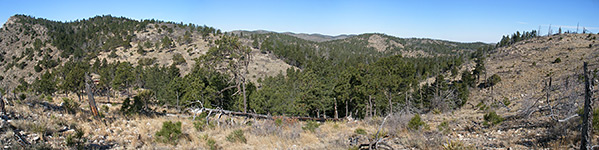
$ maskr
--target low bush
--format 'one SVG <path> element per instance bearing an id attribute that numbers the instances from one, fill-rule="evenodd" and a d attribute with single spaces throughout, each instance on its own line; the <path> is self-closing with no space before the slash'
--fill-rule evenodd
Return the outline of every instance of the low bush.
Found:
<path id="1" fill-rule="evenodd" d="M 247 140 L 243 132 L 244 131 L 240 129 L 236 129 L 238 130 L 235 130 L 228 135 L 226 136 L 226 140 L 230 142 L 236 142 L 247 143 Z"/>
<path id="2" fill-rule="evenodd" d="M 202 132 L 200 131 L 205 131 L 207 129 L 212 129 L 216 126 L 212 123 L 206 123 L 205 119 L 200 119 L 200 120 L 193 123 L 194 127 L 196 130 Z"/>
<path id="3" fill-rule="evenodd" d="M 437 128 L 439 132 L 444 132 L 444 133 L 448 131 L 449 131 L 449 123 L 446 121 L 444 121 L 440 123 L 437 127 Z"/>
<path id="4" fill-rule="evenodd" d="M 283 122 L 281 118 L 276 118 L 274 121 L 275 125 L 279 127 L 281 127 L 283 123 L 281 122 Z"/>
<path id="5" fill-rule="evenodd" d="M 208 149 L 213 150 L 218 150 L 222 149 L 216 142 L 213 138 L 210 138 L 206 137 L 206 147 L 208 147 Z"/>
<path id="6" fill-rule="evenodd" d="M 161 130 L 155 133 L 156 139 L 156 140 L 160 142 L 174 144 L 176 145 L 178 142 L 178 140 L 182 133 L 181 129 L 181 125 L 182 123 L 178 121 L 175 123 L 174 123 L 171 121 L 166 121 L 164 122 L 163 122 Z"/>
<path id="7" fill-rule="evenodd" d="M 361 128 L 357 128 L 354 132 L 355 134 L 366 135 L 367 133 L 365 130 Z"/>
<path id="8" fill-rule="evenodd" d="M 559 57 L 555 59 L 552 63 L 556 64 L 554 63 L 560 63 L 561 61 L 561 59 Z"/>
<path id="9" fill-rule="evenodd" d="M 303 130 L 313 132 L 320 126 L 320 123 L 313 121 L 306 121 L 306 123 L 302 128 Z"/>
<path id="10" fill-rule="evenodd" d="M 172 58 L 173 64 L 178 65 L 186 63 L 186 61 L 182 55 L 183 54 L 177 53 L 173 55 Z"/>
<path id="11" fill-rule="evenodd" d="M 65 144 L 66 142 L 67 146 L 78 149 L 83 149 L 85 145 L 84 145 L 87 140 L 87 139 L 83 137 L 84 134 L 82 130 L 78 128 L 75 128 L 75 133 L 67 136 L 65 139 Z"/>
<path id="12" fill-rule="evenodd" d="M 63 98 L 63 102 L 62 106 L 64 110 L 68 113 L 72 113 L 70 114 L 76 113 L 79 108 L 80 104 L 69 98 Z"/>
<path id="13" fill-rule="evenodd" d="M 425 122 L 421 120 L 421 118 L 419 114 L 415 114 L 409 122 L 408 124 L 408 128 L 413 130 L 417 130 L 426 125 L 426 123 Z"/>
<path id="14" fill-rule="evenodd" d="M 500 123 L 504 120 L 504 118 L 498 115 L 497 115 L 495 111 L 492 111 L 488 112 L 488 113 L 484 115 L 484 120 L 486 120 L 482 123 L 485 125 L 496 125 Z"/>

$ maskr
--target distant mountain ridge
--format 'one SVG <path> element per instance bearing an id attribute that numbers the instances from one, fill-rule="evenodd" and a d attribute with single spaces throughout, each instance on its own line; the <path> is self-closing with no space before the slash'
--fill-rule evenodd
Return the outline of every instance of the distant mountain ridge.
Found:
<path id="1" fill-rule="evenodd" d="M 334 36 L 315 33 L 307 34 L 309 33 L 304 33 L 284 32 L 279 32 L 264 30 L 256 30 L 252 31 L 240 30 L 233 30 L 235 31 L 231 31 L 231 33 L 238 34 L 243 32 L 248 33 L 260 34 L 273 33 L 277 33 L 289 35 L 306 40 L 316 42 L 323 42 L 337 40 L 343 39 L 356 36 L 358 35 L 353 34 L 343 34 Z"/>

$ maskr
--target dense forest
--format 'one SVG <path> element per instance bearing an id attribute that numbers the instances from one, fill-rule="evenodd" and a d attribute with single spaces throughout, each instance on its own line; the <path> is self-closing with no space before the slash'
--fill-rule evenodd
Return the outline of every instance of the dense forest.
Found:
<path id="1" fill-rule="evenodd" d="M 478 83 L 486 83 L 491 80 L 479 79 L 484 72 L 484 59 L 493 46 L 481 43 L 431 42 L 418 42 L 419 39 L 403 39 L 380 34 L 365 34 L 346 39 L 323 42 L 314 42 L 279 33 L 248 34 L 243 35 L 223 34 L 220 30 L 205 26 L 149 20 L 138 21 L 121 17 L 103 16 L 63 23 L 19 15 L 19 22 L 25 24 L 38 24 L 48 28 L 49 41 L 39 41 L 38 45 L 49 43 L 60 51 L 61 58 L 51 58 L 46 50 L 37 45 L 31 53 L 36 52 L 45 57 L 37 63 L 36 71 L 42 73 L 32 84 L 21 79 L 15 93 L 38 93 L 46 96 L 76 94 L 81 100 L 85 90 L 86 74 L 99 74 L 99 81 L 93 92 L 98 96 L 104 96 L 110 99 L 120 93 L 126 95 L 122 109 L 123 113 L 137 113 L 151 111 L 152 106 L 165 106 L 181 109 L 199 104 L 192 102 L 201 101 L 204 107 L 277 115 L 323 117 L 339 117 L 350 116 L 359 118 L 383 115 L 394 112 L 407 111 L 411 112 L 448 111 L 461 107 L 468 99 L 469 89 L 480 87 Z M 164 66 L 145 62 L 155 60 L 139 60 L 137 65 L 126 61 L 109 62 L 96 56 L 100 51 L 109 52 L 119 47 L 132 48 L 130 43 L 138 39 L 134 33 L 146 30 L 150 28 L 157 29 L 164 36 L 140 44 L 138 53 L 143 54 L 148 49 L 168 49 L 190 41 L 190 33 L 196 32 L 205 36 L 199 37 L 212 43 L 208 52 L 203 57 L 193 58 L 197 62 L 190 73 L 182 75 L 176 65 L 184 62 L 181 56 L 173 58 L 173 64 Z M 259 79 L 257 83 L 248 82 L 246 75 L 250 58 L 249 52 L 253 49 L 257 49 L 264 53 L 270 53 L 296 68 L 287 69 L 286 73 Z M 368 46 L 368 36 L 378 35 L 403 45 L 403 48 L 391 47 L 386 51 L 380 52 Z M 398 51 L 422 50 L 435 55 L 431 57 L 403 57 Z M 184 37 L 172 37 L 173 28 L 185 29 Z M 462 65 L 473 61 L 477 65 L 473 68 L 461 69 Z M 243 44 L 242 40 L 249 40 L 251 44 Z M 433 78 L 434 82 L 428 83 L 424 80 Z"/>

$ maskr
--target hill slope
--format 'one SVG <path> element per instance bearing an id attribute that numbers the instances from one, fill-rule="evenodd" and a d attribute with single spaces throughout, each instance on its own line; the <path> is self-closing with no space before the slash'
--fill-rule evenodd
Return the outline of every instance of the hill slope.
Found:
<path id="1" fill-rule="evenodd" d="M 541 148 L 561 149 L 576 148 L 579 132 L 578 124 L 579 118 L 575 118 L 565 122 L 556 121 L 576 114 L 582 108 L 584 93 L 582 75 L 583 62 L 589 62 L 589 70 L 597 83 L 599 63 L 599 45 L 596 39 L 599 35 L 585 34 L 563 34 L 558 35 L 539 37 L 519 42 L 509 46 L 498 48 L 488 53 L 485 63 L 486 71 L 483 79 L 495 74 L 501 76 L 501 81 L 491 88 L 477 88 L 470 93 L 470 99 L 467 105 L 452 114 L 434 115 L 430 116 L 431 122 L 440 123 L 448 120 L 455 123 L 453 127 L 454 131 L 447 135 L 451 138 L 480 147 L 492 148 L 505 147 L 510 147 L 518 149 Z M 501 124 L 494 126 L 483 125 L 485 122 L 484 115 L 492 111 L 505 118 Z M 599 95 L 596 91 L 593 97 L 598 97 Z M 546 85 L 551 81 L 551 87 Z M 595 92 L 597 88 L 595 84 Z"/>

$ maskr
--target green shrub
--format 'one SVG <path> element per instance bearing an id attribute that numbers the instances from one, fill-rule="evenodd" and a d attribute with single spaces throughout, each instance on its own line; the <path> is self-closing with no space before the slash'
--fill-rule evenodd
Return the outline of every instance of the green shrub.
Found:
<path id="1" fill-rule="evenodd" d="M 173 64 L 178 65 L 186 63 L 186 61 L 182 55 L 183 54 L 177 53 L 175 53 L 172 58 Z"/>
<path id="2" fill-rule="evenodd" d="M 129 98 L 126 98 L 123 102 L 121 106 L 121 112 L 127 115 L 134 114 L 136 114 L 143 110 L 143 103 L 140 97 L 141 96 L 134 96 L 133 99 L 133 104 L 131 104 L 131 102 Z"/>
<path id="3" fill-rule="evenodd" d="M 466 145 L 462 142 L 458 140 L 448 140 L 446 144 L 443 144 L 443 150 L 462 150 L 469 149 L 473 149 L 475 148 L 469 145 Z"/>
<path id="4" fill-rule="evenodd" d="M 446 121 L 444 121 L 440 123 L 437 127 L 438 131 L 443 132 L 444 132 L 448 131 L 449 127 L 449 123 Z"/>
<path id="5" fill-rule="evenodd" d="M 160 142 L 174 144 L 176 145 L 178 141 L 178 140 L 182 133 L 181 129 L 181 125 L 182 123 L 178 121 L 175 123 L 174 123 L 171 121 L 167 121 L 163 122 L 161 130 L 156 133 L 155 132 L 156 140 Z"/>
<path id="6" fill-rule="evenodd" d="M 282 125 L 282 119 L 280 118 L 276 118 L 274 122 L 276 126 L 281 127 Z"/>
<path id="7" fill-rule="evenodd" d="M 426 123 L 425 122 L 421 120 L 421 118 L 419 114 L 415 114 L 413 118 L 410 120 L 408 124 L 408 128 L 413 130 L 417 130 L 424 126 L 425 126 Z"/>
<path id="8" fill-rule="evenodd" d="M 81 129 L 77 128 L 75 128 L 75 133 L 73 134 L 68 135 L 65 139 L 65 143 L 70 147 L 74 147 L 77 149 L 83 149 L 85 145 L 84 145 L 87 140 L 86 138 L 83 138 L 84 133 L 83 132 Z"/>
<path id="9" fill-rule="evenodd" d="M 240 129 L 236 129 L 238 130 L 235 130 L 228 135 L 226 136 L 226 140 L 230 142 L 238 142 L 247 143 L 247 140 L 245 136 L 244 135 L 243 131 Z"/>
<path id="10" fill-rule="evenodd" d="M 53 100 L 52 96 L 47 96 L 46 95 L 45 100 L 51 103 L 53 102 Z"/>
<path id="11" fill-rule="evenodd" d="M 599 109 L 594 109 L 592 115 L 592 126 L 595 132 L 599 132 Z"/>
<path id="12" fill-rule="evenodd" d="M 109 107 L 107 105 L 103 105 L 102 104 L 101 109 L 103 112 L 108 112 L 109 111 Z"/>
<path id="13" fill-rule="evenodd" d="M 593 129 L 595 132 L 599 132 L 599 107 L 598 109 L 594 109 L 592 113 L 592 119 L 591 121 Z M 583 108 L 579 108 L 577 114 L 578 112 L 578 115 L 582 118 L 584 111 L 584 109 Z M 580 119 L 580 122 L 582 122 L 582 119 Z"/>
<path id="14" fill-rule="evenodd" d="M 306 121 L 306 124 L 301 128 L 304 130 L 311 131 L 309 132 L 313 132 L 321 125 L 317 122 L 313 121 L 309 120 L 311 121 Z"/>
<path id="15" fill-rule="evenodd" d="M 211 150 L 216 150 L 221 149 L 216 143 L 216 141 L 212 138 L 207 138 L 206 142 L 206 146 Z"/>
<path id="16" fill-rule="evenodd" d="M 561 59 L 559 57 L 555 59 L 552 63 L 560 63 L 561 61 Z"/>
<path id="17" fill-rule="evenodd" d="M 361 128 L 357 128 L 354 132 L 355 134 L 366 135 L 367 133 L 365 130 Z"/>
<path id="18" fill-rule="evenodd" d="M 207 129 L 212 129 L 216 126 L 212 123 L 208 123 L 208 125 L 205 120 L 206 119 L 200 119 L 200 120 L 193 123 L 194 124 L 194 128 L 199 131 L 205 131 Z"/>
<path id="19" fill-rule="evenodd" d="M 499 75 L 495 74 L 492 75 L 492 76 L 487 79 L 487 83 L 489 87 L 492 86 L 496 85 L 497 83 L 501 82 L 501 77 Z"/>
<path id="20" fill-rule="evenodd" d="M 43 70 L 39 65 L 35 65 L 34 68 L 35 71 L 37 72 L 41 72 Z"/>
<path id="21" fill-rule="evenodd" d="M 63 98 L 63 102 L 62 106 L 64 110 L 68 113 L 76 113 L 79 108 L 80 104 L 69 98 Z"/>
<path id="22" fill-rule="evenodd" d="M 509 106 L 511 103 L 511 101 L 506 97 L 505 99 L 504 97 L 503 103 L 505 106 Z"/>
<path id="23" fill-rule="evenodd" d="M 484 115 L 484 120 L 486 121 L 482 123 L 485 125 L 496 125 L 500 123 L 504 120 L 504 118 L 498 115 L 497 115 L 495 111 L 491 111 Z"/>
<path id="24" fill-rule="evenodd" d="M 19 97 L 20 100 L 25 100 L 27 96 L 24 94 L 20 94 Z"/>
<path id="25" fill-rule="evenodd" d="M 115 58 L 119 56 L 117 55 L 115 50 L 111 51 L 111 53 L 107 56 L 110 58 Z"/>

